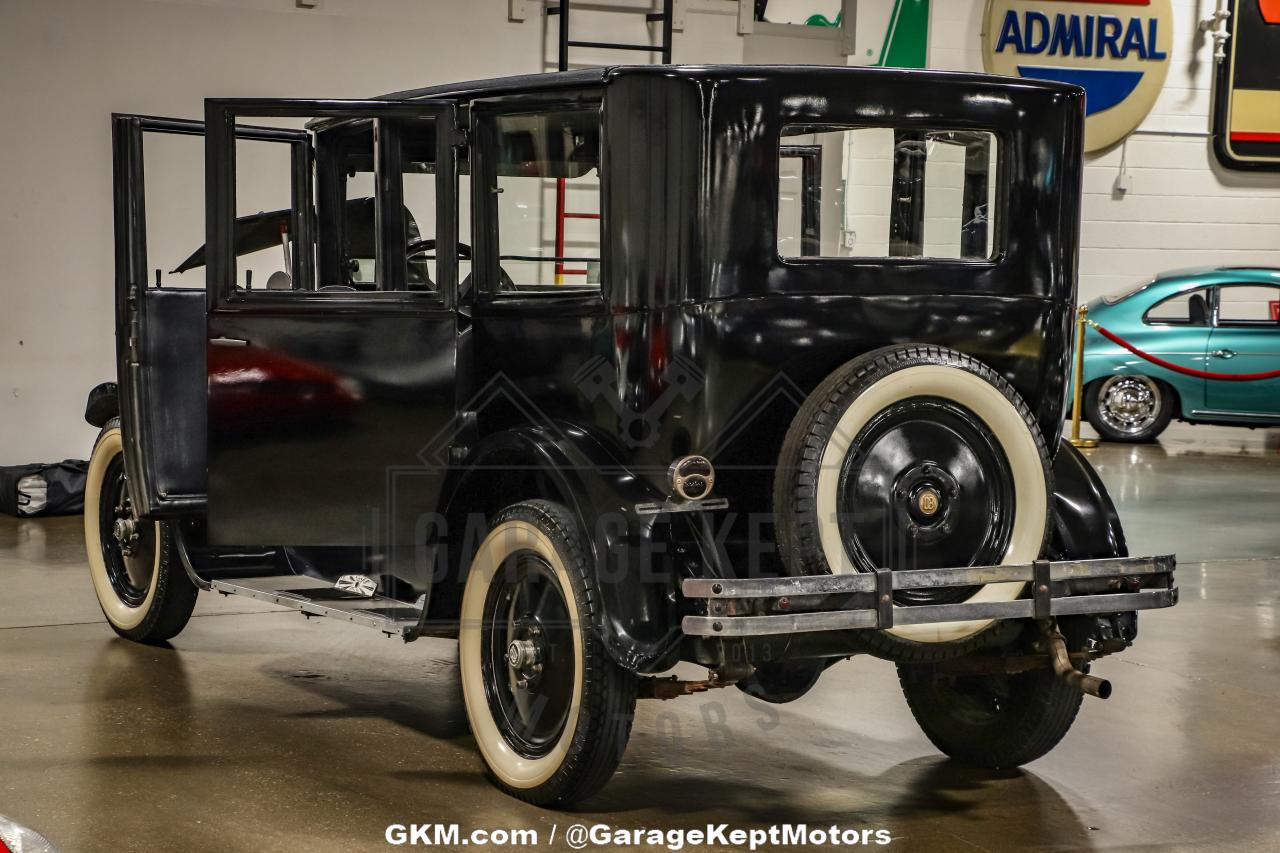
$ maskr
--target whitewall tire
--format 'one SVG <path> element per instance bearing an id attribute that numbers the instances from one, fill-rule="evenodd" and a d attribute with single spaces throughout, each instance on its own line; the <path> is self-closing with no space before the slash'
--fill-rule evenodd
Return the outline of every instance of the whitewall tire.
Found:
<path id="1" fill-rule="evenodd" d="M 139 520 L 133 516 L 124 470 L 123 442 L 118 418 L 106 423 L 96 442 L 87 473 L 84 510 L 86 554 L 93 586 L 104 616 L 117 634 L 137 642 L 154 643 L 170 639 L 185 627 L 193 609 L 197 591 L 176 558 L 171 530 L 164 522 Z"/>
<path id="2" fill-rule="evenodd" d="M 954 351 L 936 347 L 904 346 L 874 351 L 839 368 L 812 393 L 791 426 L 780 457 L 775 492 L 779 545 L 789 570 L 797 574 L 868 572 L 874 568 L 930 568 L 1030 562 L 1041 556 L 1049 527 L 1051 468 L 1045 445 L 1029 409 L 1005 379 L 984 364 Z M 879 635 L 884 655 L 901 660 L 923 660 L 937 655 L 929 647 L 968 641 L 992 625 L 988 619 L 898 627 Z M 1024 583 L 997 583 L 979 587 L 895 595 L 895 605 L 1009 601 L 1023 594 Z"/>
<path id="3" fill-rule="evenodd" d="M 576 526 L 566 509 L 549 501 L 531 501 L 511 506 L 498 515 L 470 563 L 460 611 L 459 660 L 463 694 L 471 729 L 490 775 L 499 787 L 520 798 L 541 805 L 571 803 L 592 795 L 608 781 L 620 761 L 631 726 L 636 693 L 636 678 L 609 658 L 592 624 L 598 597 Z"/>

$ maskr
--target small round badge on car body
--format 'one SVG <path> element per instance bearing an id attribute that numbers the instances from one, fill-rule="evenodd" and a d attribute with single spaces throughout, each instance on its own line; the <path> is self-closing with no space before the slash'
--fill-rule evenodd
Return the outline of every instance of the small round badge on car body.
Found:
<path id="1" fill-rule="evenodd" d="M 698 455 L 688 455 L 675 460 L 669 468 L 670 485 L 674 493 L 682 499 L 691 501 L 703 499 L 711 492 L 715 479 L 714 469 L 706 457 Z"/>

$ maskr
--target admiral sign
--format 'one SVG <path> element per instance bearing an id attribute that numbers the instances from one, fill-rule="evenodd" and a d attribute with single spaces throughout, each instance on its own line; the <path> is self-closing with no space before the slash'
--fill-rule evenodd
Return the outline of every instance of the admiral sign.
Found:
<path id="1" fill-rule="evenodd" d="M 1141 124 L 1156 101 L 1167 74 L 1173 34 L 1173 18 L 1170 0 L 1096 0 L 1087 3 L 1070 0 L 988 0 L 983 31 L 984 66 L 990 73 L 1071 83 L 1086 89 L 1085 151 L 1100 151 L 1120 141 Z"/>

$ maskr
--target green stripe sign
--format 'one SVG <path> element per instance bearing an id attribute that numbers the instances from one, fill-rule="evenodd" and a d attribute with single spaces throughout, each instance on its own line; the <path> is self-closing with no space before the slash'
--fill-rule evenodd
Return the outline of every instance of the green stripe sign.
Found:
<path id="1" fill-rule="evenodd" d="M 905 68 L 926 68 L 927 56 L 930 6 L 928 0 L 893 0 L 890 16 L 884 31 L 883 40 L 875 66 Z M 864 17 L 860 11 L 859 18 Z"/>

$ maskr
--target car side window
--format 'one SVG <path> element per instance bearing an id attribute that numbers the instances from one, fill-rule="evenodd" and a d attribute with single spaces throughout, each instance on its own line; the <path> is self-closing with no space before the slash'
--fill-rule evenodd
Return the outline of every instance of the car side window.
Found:
<path id="1" fill-rule="evenodd" d="M 1217 325 L 1221 327 L 1252 327 L 1275 328 L 1280 327 L 1280 285 L 1226 285 L 1219 289 L 1218 302 Z"/>
<path id="2" fill-rule="evenodd" d="M 492 188 L 496 193 L 496 241 L 499 269 L 498 292 L 543 295 L 599 292 L 601 280 L 602 221 L 600 156 L 601 116 L 598 104 L 493 116 Z"/>
<path id="3" fill-rule="evenodd" d="M 257 290 L 290 291 L 300 288 L 305 277 L 294 262 L 295 255 L 300 263 L 305 252 L 299 243 L 299 238 L 306 239 L 305 212 L 297 203 L 295 164 L 299 151 L 289 144 L 253 139 L 237 139 L 235 143 L 235 192 L 236 214 L 233 236 L 237 271 L 236 287 L 238 291 Z M 205 264 L 202 256 L 189 258 L 179 269 Z"/>
<path id="4" fill-rule="evenodd" d="M 271 291 L 276 293 L 437 292 L 436 119 L 371 117 L 311 125 L 300 119 L 290 120 L 300 133 L 305 126 L 310 144 L 302 148 L 253 140 L 237 140 L 235 162 L 235 218 L 236 292 Z"/>
<path id="5" fill-rule="evenodd" d="M 1147 310 L 1143 318 L 1145 323 L 1152 325 L 1174 325 L 1207 326 L 1209 322 L 1209 288 L 1200 288 L 1177 294 L 1160 301 Z"/>

